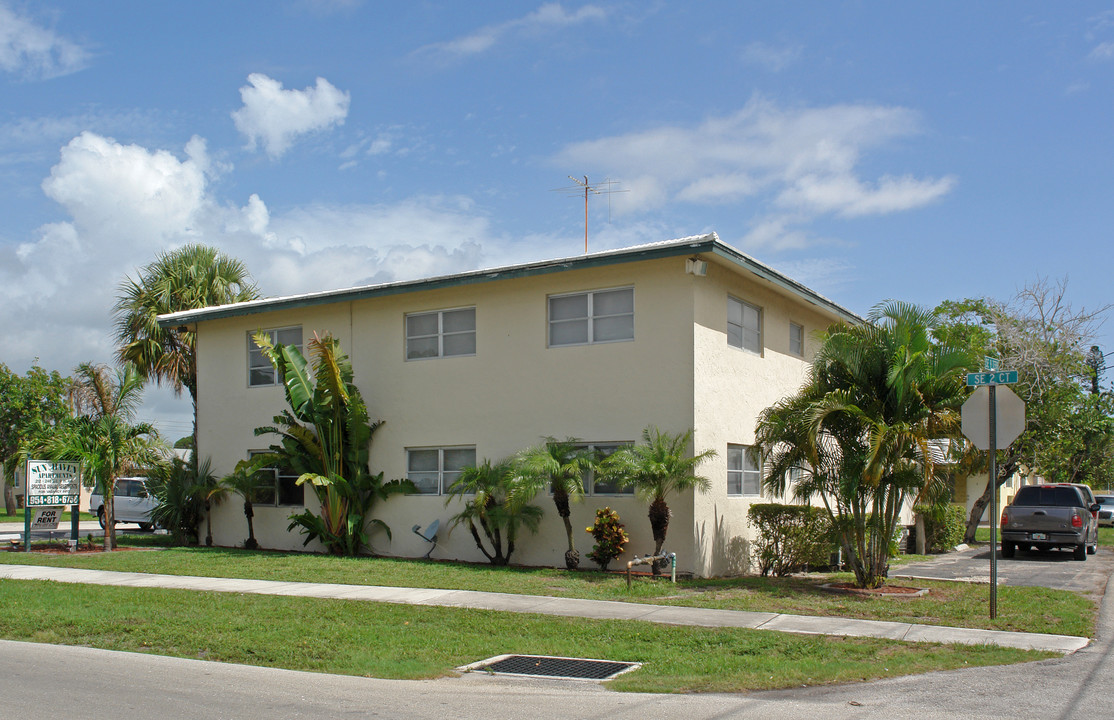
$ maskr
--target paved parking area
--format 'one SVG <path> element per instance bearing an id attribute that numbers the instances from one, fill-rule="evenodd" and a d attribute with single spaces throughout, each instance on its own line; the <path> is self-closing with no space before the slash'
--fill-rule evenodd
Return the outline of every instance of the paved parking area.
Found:
<path id="1" fill-rule="evenodd" d="M 1100 546 L 1096 555 L 1089 556 L 1085 562 L 1075 561 L 1070 551 L 1028 552 L 1019 551 L 1013 559 L 998 558 L 997 567 L 999 585 L 1038 586 L 1088 593 L 1101 598 L 1114 567 L 1114 548 Z M 905 564 L 891 569 L 890 577 L 955 580 L 990 583 L 990 547 L 985 545 L 946 554 L 927 561 Z"/>

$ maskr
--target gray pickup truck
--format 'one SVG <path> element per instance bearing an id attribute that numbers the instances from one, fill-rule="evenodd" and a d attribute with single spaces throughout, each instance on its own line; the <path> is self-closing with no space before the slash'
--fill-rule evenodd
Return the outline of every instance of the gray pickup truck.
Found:
<path id="1" fill-rule="evenodd" d="M 1085 493 L 1077 486 L 1070 484 L 1025 485 L 1018 491 L 1011 504 L 1004 509 L 1001 520 L 1002 557 L 1012 558 L 1017 550 L 1027 550 L 1033 546 L 1038 550 L 1067 547 L 1073 548 L 1075 560 L 1086 560 L 1086 555 L 1095 553 L 1097 549 L 1097 512 L 1099 508 L 1089 490 Z"/>

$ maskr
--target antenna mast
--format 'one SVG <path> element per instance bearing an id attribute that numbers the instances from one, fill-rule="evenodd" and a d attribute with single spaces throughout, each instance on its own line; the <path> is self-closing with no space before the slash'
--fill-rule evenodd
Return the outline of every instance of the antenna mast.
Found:
<path id="1" fill-rule="evenodd" d="M 578 196 L 583 192 L 584 202 L 585 241 L 584 252 L 588 254 L 588 204 L 589 194 L 602 195 L 608 195 L 609 223 L 610 221 L 610 194 L 617 192 L 628 192 L 628 190 L 616 190 L 611 187 L 617 183 L 607 178 L 599 184 L 590 184 L 586 175 L 582 180 L 570 175 L 569 179 L 576 183 L 575 187 L 558 188 L 554 191 L 564 192 L 569 195 Z"/>

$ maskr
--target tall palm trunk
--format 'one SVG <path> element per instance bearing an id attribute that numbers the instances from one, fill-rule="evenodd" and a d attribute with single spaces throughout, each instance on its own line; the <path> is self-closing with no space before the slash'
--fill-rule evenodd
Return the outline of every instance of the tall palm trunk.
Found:
<path id="1" fill-rule="evenodd" d="M 664 498 L 658 497 L 651 502 L 648 515 L 650 522 L 655 543 L 654 556 L 661 554 L 668 529 L 671 513 Z M 653 575 L 660 575 L 664 566 L 664 561 L 654 561 L 651 566 Z"/>
<path id="2" fill-rule="evenodd" d="M 553 491 L 553 499 L 558 515 L 562 518 L 566 531 L 568 548 L 565 554 L 566 568 L 572 570 L 579 566 L 580 557 L 579 553 L 575 548 L 573 531 L 570 518 L 571 514 L 569 497 L 567 491 L 556 486 Z"/>
<path id="3" fill-rule="evenodd" d="M 116 545 L 115 521 L 114 504 L 114 492 L 105 497 L 105 516 L 104 551 L 113 551 Z"/>
<path id="4" fill-rule="evenodd" d="M 245 499 L 244 506 L 244 512 L 247 520 L 249 532 L 249 536 L 245 544 L 246 549 L 255 549 L 259 546 L 254 535 L 253 521 L 254 513 L 253 506 L 250 500 Z"/>

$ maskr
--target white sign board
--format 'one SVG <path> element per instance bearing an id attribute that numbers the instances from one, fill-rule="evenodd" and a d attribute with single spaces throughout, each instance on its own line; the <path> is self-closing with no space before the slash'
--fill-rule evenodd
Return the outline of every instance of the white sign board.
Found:
<path id="1" fill-rule="evenodd" d="M 31 530 L 56 530 L 63 512 L 63 507 L 42 507 L 36 509 L 35 514 L 31 526 Z"/>
<path id="2" fill-rule="evenodd" d="M 995 395 L 995 448 L 1006 449 L 1025 429 L 1025 402 L 1006 386 L 997 385 Z M 989 450 L 989 389 L 986 385 L 978 387 L 964 403 L 961 409 L 961 424 L 963 433 L 977 449 Z"/>
<path id="3" fill-rule="evenodd" d="M 26 504 L 27 508 L 73 505 L 79 504 L 80 480 L 80 464 L 76 462 L 59 462 L 28 460 L 27 465 L 27 473 Z"/>

